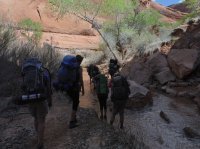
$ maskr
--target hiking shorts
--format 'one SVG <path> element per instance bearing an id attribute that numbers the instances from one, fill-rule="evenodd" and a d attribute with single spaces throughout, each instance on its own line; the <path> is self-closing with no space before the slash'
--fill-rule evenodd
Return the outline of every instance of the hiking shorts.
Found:
<path id="1" fill-rule="evenodd" d="M 120 101 L 114 101 L 113 104 L 113 113 L 115 114 L 119 113 L 120 114 L 124 114 L 124 110 L 126 105 L 126 100 L 122 100 Z"/>
<path id="2" fill-rule="evenodd" d="M 44 120 L 48 112 L 48 104 L 46 99 L 45 101 L 43 101 L 36 103 L 31 103 L 29 106 L 29 110 L 31 114 L 35 119 L 40 120 Z"/>

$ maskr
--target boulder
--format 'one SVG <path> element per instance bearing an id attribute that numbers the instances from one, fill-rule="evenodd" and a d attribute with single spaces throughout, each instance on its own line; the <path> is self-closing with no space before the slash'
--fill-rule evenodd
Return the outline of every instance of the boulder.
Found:
<path id="1" fill-rule="evenodd" d="M 150 57 L 148 61 L 147 62 L 153 73 L 158 73 L 163 71 L 170 68 L 168 68 L 168 63 L 165 55 L 161 54 L 162 53 L 158 52 L 156 53 L 151 56 Z"/>
<path id="2" fill-rule="evenodd" d="M 138 108 L 143 107 L 148 104 L 152 103 L 152 98 L 150 90 L 149 90 L 146 88 L 140 85 L 133 81 L 130 81 L 129 79 L 130 90 L 131 92 L 129 96 L 129 100 L 127 104 L 127 107 L 132 108 Z"/>
<path id="3" fill-rule="evenodd" d="M 155 76 L 156 80 L 158 80 L 160 84 L 164 84 L 170 82 L 171 81 L 175 81 L 176 77 L 175 76 L 171 71 L 172 70 L 168 69 L 166 70 L 156 74 Z"/>
<path id="4" fill-rule="evenodd" d="M 160 117 L 164 120 L 169 124 L 171 122 L 167 114 L 162 111 L 160 113 Z"/>
<path id="5" fill-rule="evenodd" d="M 183 127 L 183 130 L 186 136 L 190 138 L 200 138 L 200 134 L 196 131 L 193 129 L 189 127 L 185 127 L 184 129 Z"/>
<path id="6" fill-rule="evenodd" d="M 138 84 L 134 81 L 130 81 L 130 79 L 128 82 L 130 86 L 129 87 L 131 92 L 129 96 L 129 98 L 142 98 L 144 97 L 148 94 L 149 90 L 148 89 Z"/>
<path id="7" fill-rule="evenodd" d="M 175 28 L 171 34 L 171 36 L 177 37 L 181 37 L 183 35 L 184 31 L 182 28 L 177 28 L 176 30 Z"/>
<path id="8" fill-rule="evenodd" d="M 121 71 L 122 75 L 126 76 L 127 78 L 136 82 L 137 83 L 142 85 L 147 84 L 150 82 L 151 82 L 152 73 L 150 69 L 145 63 L 139 61 L 135 61 L 133 60 L 127 64 Z"/>
<path id="9" fill-rule="evenodd" d="M 176 96 L 178 92 L 174 89 L 167 87 L 165 90 L 166 93 L 173 96 Z"/>
<path id="10" fill-rule="evenodd" d="M 192 23 L 191 25 L 190 23 L 186 31 L 182 36 L 180 39 L 178 39 L 172 47 L 172 49 L 183 49 L 188 48 L 192 49 L 192 47 L 195 48 L 200 48 L 199 39 L 200 41 L 200 23 L 194 24 Z"/>
<path id="11" fill-rule="evenodd" d="M 199 51 L 195 49 L 172 49 L 169 53 L 167 59 L 172 71 L 178 78 L 182 79 L 187 76 L 191 74 L 199 63 Z"/>
<path id="12" fill-rule="evenodd" d="M 199 109 L 200 107 L 200 97 L 198 96 L 194 98 L 193 100 L 197 105 Z"/>

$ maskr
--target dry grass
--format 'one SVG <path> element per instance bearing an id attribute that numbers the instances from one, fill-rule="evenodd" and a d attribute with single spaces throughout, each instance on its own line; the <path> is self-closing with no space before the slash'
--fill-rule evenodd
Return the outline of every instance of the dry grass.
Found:
<path id="1" fill-rule="evenodd" d="M 20 84 L 21 76 L 20 69 L 21 65 L 24 60 L 25 59 L 29 57 L 36 57 L 40 59 L 43 62 L 44 66 L 50 70 L 51 74 L 55 74 L 60 64 L 60 54 L 57 53 L 52 47 L 48 45 L 44 45 L 43 47 L 39 47 L 32 43 L 28 42 L 21 42 L 16 39 L 14 31 L 7 26 L 7 27 L 0 26 L 0 78 L 1 76 L 0 85 L 0 96 L 7 96 L 16 95 L 19 91 L 20 89 L 18 84 Z"/>

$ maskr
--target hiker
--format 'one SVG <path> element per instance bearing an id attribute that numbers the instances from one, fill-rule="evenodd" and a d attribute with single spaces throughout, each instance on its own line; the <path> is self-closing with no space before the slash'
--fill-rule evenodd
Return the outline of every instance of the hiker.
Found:
<path id="1" fill-rule="evenodd" d="M 94 84 L 94 82 L 93 78 L 100 73 L 100 72 L 98 67 L 92 64 L 91 64 L 87 67 L 87 71 L 90 78 L 90 86 L 93 81 Z"/>
<path id="2" fill-rule="evenodd" d="M 99 102 L 100 108 L 100 119 L 103 120 L 103 117 L 106 121 L 107 119 L 107 100 L 109 91 L 108 86 L 108 81 L 107 77 L 103 74 L 99 73 L 101 74 L 96 75 L 94 79 L 95 79 L 96 85 L 96 91 Z"/>
<path id="3" fill-rule="evenodd" d="M 111 80 L 111 100 L 113 103 L 113 107 L 112 114 L 110 122 L 111 126 L 112 125 L 115 119 L 116 114 L 118 114 L 119 112 L 120 118 L 120 129 L 123 129 L 124 117 L 124 111 L 127 99 L 128 99 L 130 92 L 129 85 L 125 77 L 124 77 L 118 73 L 116 73 Z"/>
<path id="4" fill-rule="evenodd" d="M 111 77 L 112 78 L 115 73 L 119 72 L 120 65 L 119 67 L 117 59 L 110 59 L 109 68 L 109 70 L 108 71 Z"/>
<path id="5" fill-rule="evenodd" d="M 81 90 L 83 96 L 84 94 L 84 89 L 83 76 L 82 71 L 83 71 L 81 66 L 80 66 L 82 62 L 83 58 L 81 55 L 77 55 L 76 58 L 78 65 L 78 70 L 75 83 L 73 87 L 67 91 L 68 95 L 72 98 L 73 103 L 72 107 L 72 111 L 69 125 L 70 130 L 72 128 L 74 128 L 78 126 L 77 124 L 77 120 L 76 116 L 79 104 L 79 93 Z"/>
<path id="6" fill-rule="evenodd" d="M 28 104 L 31 115 L 34 117 L 34 124 L 36 132 L 37 132 L 38 140 L 37 148 L 40 149 L 44 148 L 44 140 L 45 122 L 46 116 L 48 112 L 48 107 L 49 109 L 52 105 L 52 101 L 51 94 L 52 96 L 51 85 L 51 77 L 49 72 L 48 69 L 47 69 L 43 67 L 41 62 L 36 58 L 30 58 L 26 60 L 25 60 L 22 66 L 22 76 L 23 78 L 21 87 L 22 89 L 22 96 L 18 99 L 17 104 Z"/>
<path id="7" fill-rule="evenodd" d="M 81 90 L 83 96 L 84 94 L 84 85 L 83 81 L 82 68 L 80 65 L 83 59 L 83 57 L 79 55 L 75 56 L 70 55 L 66 55 L 63 59 L 63 60 L 60 67 L 58 71 L 57 80 L 58 78 L 57 82 L 53 82 L 55 83 L 53 84 L 56 90 L 60 90 L 66 92 L 72 100 L 72 111 L 69 126 L 70 129 L 75 127 L 77 126 L 77 122 L 76 115 L 79 104 L 79 93 Z"/>

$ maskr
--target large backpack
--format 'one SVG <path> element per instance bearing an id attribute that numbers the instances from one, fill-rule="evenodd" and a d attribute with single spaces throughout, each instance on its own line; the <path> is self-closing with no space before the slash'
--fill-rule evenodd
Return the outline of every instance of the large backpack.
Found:
<path id="1" fill-rule="evenodd" d="M 92 64 L 87 68 L 87 71 L 90 77 L 92 78 L 99 74 L 100 72 L 98 67 Z"/>
<path id="2" fill-rule="evenodd" d="M 117 63 L 117 60 L 113 59 L 111 59 L 109 65 L 109 74 L 112 76 L 118 71 L 119 67 Z"/>
<path id="3" fill-rule="evenodd" d="M 103 74 L 99 74 L 97 77 L 98 81 L 97 82 L 97 94 L 108 94 L 108 83 L 107 85 L 108 82 L 107 77 Z"/>
<path id="4" fill-rule="evenodd" d="M 126 81 L 126 79 L 124 77 L 120 75 L 117 75 L 113 77 L 112 80 L 111 95 L 111 99 L 114 100 L 126 100 L 128 97 L 129 92 L 127 88 L 128 88 Z"/>
<path id="5" fill-rule="evenodd" d="M 46 99 L 45 90 L 44 72 L 44 69 L 41 62 L 36 58 L 30 58 L 26 60 L 25 60 L 22 66 L 22 75 L 23 79 L 22 86 L 21 85 L 23 94 L 20 99 L 20 104 L 24 104 L 36 102 L 41 101 Z"/>
<path id="6" fill-rule="evenodd" d="M 58 90 L 67 90 L 75 85 L 75 83 L 78 83 L 77 78 L 79 74 L 78 75 L 79 71 L 79 66 L 78 64 L 75 56 L 68 55 L 64 57 L 60 67 L 57 74 L 57 79 L 58 79 L 56 83 L 54 83 L 54 87 Z"/>

